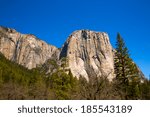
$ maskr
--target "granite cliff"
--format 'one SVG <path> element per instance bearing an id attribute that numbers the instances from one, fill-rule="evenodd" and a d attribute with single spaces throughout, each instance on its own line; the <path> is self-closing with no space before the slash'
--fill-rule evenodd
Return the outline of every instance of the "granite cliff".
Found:
<path id="1" fill-rule="evenodd" d="M 30 69 L 37 67 L 37 66 L 42 64 L 46 62 L 45 61 L 55 56 L 59 55 L 59 50 L 54 46 L 50 45 L 34 36 L 35 35 L 27 34 L 22 34 L 17 32 L 16 30 L 8 28 L 2 27 L 0 27 L 0 52 L 8 59 L 24 66 Z"/>
<path id="2" fill-rule="evenodd" d="M 103 33 L 86 30 L 78 30 L 80 31 L 76 31 L 69 36 L 69 37 L 62 48 L 60 55 L 60 59 L 62 57 L 67 57 L 69 63 L 69 67 L 71 70 L 74 76 L 75 76 L 79 77 L 80 75 L 85 77 L 88 81 L 89 77 L 96 76 L 104 76 L 108 78 L 110 80 L 112 80 L 114 73 L 113 51 L 113 49 L 110 43 L 107 33 L 101 32 Z"/>
<path id="3" fill-rule="evenodd" d="M 90 76 L 103 76 L 107 77 L 110 81 L 113 79 L 114 75 L 114 66 L 113 49 L 110 43 L 109 38 L 107 33 L 101 32 L 97 32 L 86 30 L 81 30 L 73 32 L 68 38 L 61 49 L 62 50 L 60 50 L 54 46 L 50 45 L 34 36 L 35 35 L 26 34 L 22 34 L 13 29 L 8 28 L 0 27 L 0 51 L 6 58 L 24 66 L 29 69 L 35 68 L 39 65 L 43 64 L 48 60 L 53 58 L 58 61 L 63 57 L 67 58 L 68 64 L 67 68 L 69 68 L 75 77 L 79 78 L 80 76 L 84 76 L 88 81 Z"/>

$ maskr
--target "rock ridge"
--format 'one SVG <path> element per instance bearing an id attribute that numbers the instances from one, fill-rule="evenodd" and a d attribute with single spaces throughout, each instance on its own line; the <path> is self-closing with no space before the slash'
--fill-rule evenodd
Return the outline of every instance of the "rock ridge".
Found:
<path id="1" fill-rule="evenodd" d="M 90 76 L 96 76 L 98 77 L 101 76 L 106 77 L 110 80 L 112 80 L 114 74 L 113 49 L 109 41 L 109 38 L 107 33 L 102 32 L 98 32 L 87 30 L 80 30 L 73 32 L 68 38 L 64 45 L 63 46 L 60 54 L 60 58 L 63 57 L 67 57 L 69 63 L 69 67 L 71 70 L 74 76 L 80 77 L 81 76 L 85 77 L 88 81 Z"/>
<path id="2" fill-rule="evenodd" d="M 8 28 L 2 27 L 0 27 L 0 52 L 8 59 L 16 62 L 17 63 L 22 65 L 28 68 L 29 69 L 35 68 L 39 65 L 44 63 L 47 59 L 49 59 L 54 55 L 58 56 L 59 52 L 59 50 L 54 46 L 50 45 L 34 36 L 35 35 L 27 34 L 22 34 L 17 32 L 16 30 Z"/>
<path id="3" fill-rule="evenodd" d="M 97 32 L 89 30 L 78 30 L 73 32 L 68 38 L 61 49 L 61 50 L 54 46 L 50 45 L 43 41 L 39 39 L 35 36 L 30 34 L 22 34 L 13 29 L 2 27 L 0 27 L 0 51 L 6 58 L 26 67 L 26 68 L 31 69 L 43 64 L 48 60 L 53 58 L 58 61 L 63 57 L 67 58 L 68 64 L 67 68 L 69 68 L 75 77 L 79 78 L 81 76 L 89 80 L 90 77 L 107 77 L 110 81 L 113 79 L 114 75 L 114 66 L 113 49 L 110 43 L 109 38 L 107 33 L 103 32 Z"/>

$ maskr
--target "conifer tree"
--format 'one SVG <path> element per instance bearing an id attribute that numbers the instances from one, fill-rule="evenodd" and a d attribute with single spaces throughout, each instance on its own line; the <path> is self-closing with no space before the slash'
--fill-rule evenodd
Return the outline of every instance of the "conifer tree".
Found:
<path id="1" fill-rule="evenodd" d="M 128 49 L 126 46 L 124 41 L 120 34 L 118 32 L 117 37 L 116 49 L 115 56 L 115 60 L 114 64 L 115 68 L 116 80 L 117 80 L 119 84 L 118 83 L 119 88 L 123 93 L 124 91 L 124 96 L 122 96 L 126 98 L 124 99 L 133 99 L 133 97 L 138 97 L 139 93 L 139 91 L 138 84 L 140 79 L 139 78 L 139 73 L 138 69 L 136 65 L 132 60 L 130 57 Z"/>

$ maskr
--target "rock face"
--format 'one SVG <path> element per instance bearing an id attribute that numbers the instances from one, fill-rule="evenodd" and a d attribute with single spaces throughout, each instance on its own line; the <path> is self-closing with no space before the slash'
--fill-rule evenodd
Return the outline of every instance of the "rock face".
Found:
<path id="1" fill-rule="evenodd" d="M 88 81 L 90 77 L 94 76 L 102 76 L 106 77 L 111 81 L 114 76 L 113 49 L 109 41 L 109 36 L 105 33 L 96 32 L 87 30 L 82 30 L 76 31 L 69 36 L 67 40 L 63 46 L 60 50 L 54 46 L 48 44 L 41 40 L 40 40 L 33 35 L 27 34 L 28 35 L 18 33 L 16 30 L 8 28 L 0 27 L 0 52 L 7 58 L 28 68 L 29 69 L 35 68 L 39 65 L 46 64 L 46 62 L 50 59 L 60 60 L 64 57 L 67 59 L 68 63 L 68 68 L 70 69 L 74 76 L 78 78 L 83 75 Z"/>
<path id="2" fill-rule="evenodd" d="M 110 43 L 108 35 L 105 33 L 96 32 L 85 30 L 79 30 L 70 35 L 69 37 L 62 48 L 60 55 L 60 58 L 65 57 L 67 58 L 69 63 L 69 67 L 71 70 L 74 76 L 78 76 L 76 77 L 82 76 L 89 80 L 89 77 L 94 76 L 102 76 L 106 77 L 111 81 L 114 76 L 114 64 L 113 53 L 113 49 Z"/>
<path id="3" fill-rule="evenodd" d="M 0 27 L 0 52 L 8 59 L 16 62 L 30 69 L 34 68 L 41 64 L 45 63 L 45 61 L 53 57 L 54 56 L 56 56 L 57 59 L 59 54 L 60 53 L 58 49 L 54 46 L 48 44 L 41 40 L 40 40 L 33 35 L 27 34 L 29 35 L 21 34 L 17 32 L 13 29 L 6 28 L 2 27 Z"/>

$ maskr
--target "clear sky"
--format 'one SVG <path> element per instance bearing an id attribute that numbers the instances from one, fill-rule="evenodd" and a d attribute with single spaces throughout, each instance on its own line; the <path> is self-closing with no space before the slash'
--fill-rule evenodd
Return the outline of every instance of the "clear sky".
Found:
<path id="1" fill-rule="evenodd" d="M 22 33 L 27 33 L 36 35 L 39 38 L 45 41 L 50 44 L 54 45 L 58 47 L 61 47 L 67 38 L 73 31 L 81 29 L 90 29 L 90 30 L 106 32 L 109 34 L 110 40 L 114 48 L 115 47 L 116 37 L 117 32 L 121 32 L 120 33 L 124 39 L 129 50 L 132 58 L 142 70 L 146 77 L 148 77 L 150 73 L 150 13 L 150 0 L 0 0 L 0 25 L 8 27 L 13 28 Z"/>

